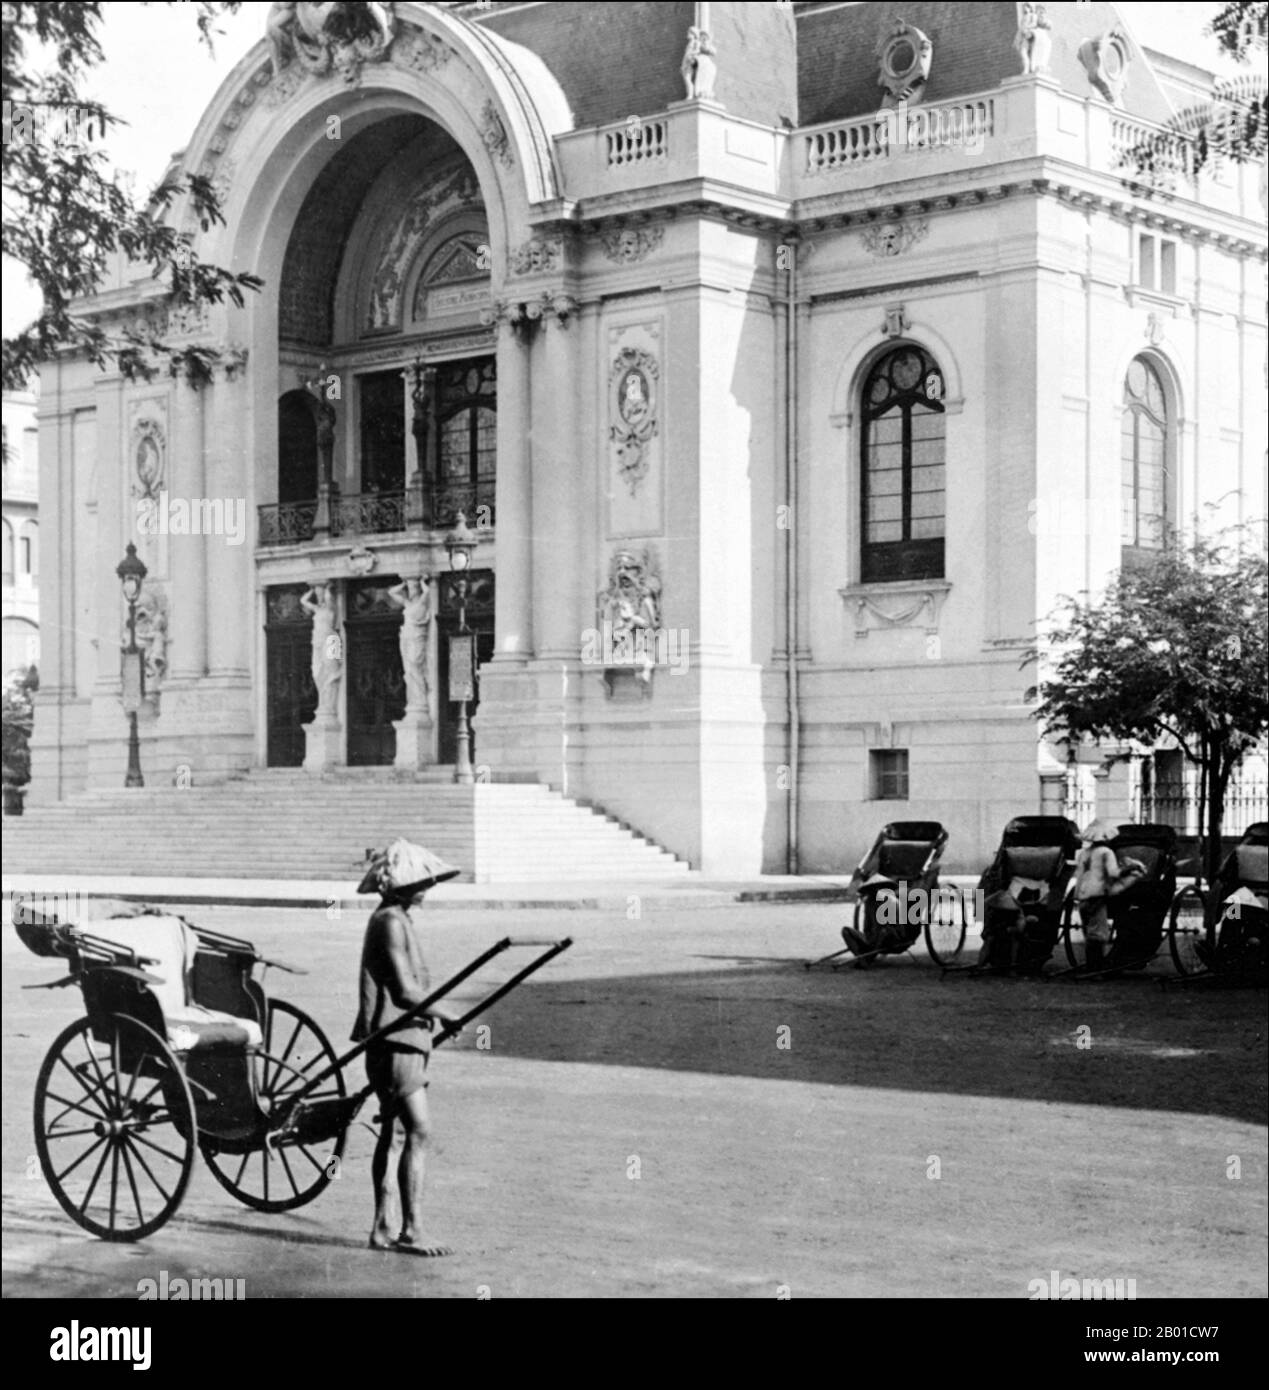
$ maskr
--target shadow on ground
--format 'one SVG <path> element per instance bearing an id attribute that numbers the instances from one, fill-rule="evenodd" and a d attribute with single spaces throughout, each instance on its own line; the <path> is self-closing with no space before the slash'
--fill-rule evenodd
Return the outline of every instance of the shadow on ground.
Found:
<path id="1" fill-rule="evenodd" d="M 799 960 L 728 956 L 729 965 L 674 973 L 552 981 L 540 978 L 509 995 L 480 1020 L 491 1028 L 484 1043 L 500 1054 L 545 1060 L 654 1068 L 868 1087 L 1210 1114 L 1256 1123 L 1266 1122 L 1264 993 L 1260 990 L 1160 990 L 1161 961 L 1150 973 L 1099 984 L 942 976 L 928 960 L 898 957 L 866 971 L 804 970 Z M 456 1043 L 465 1051 L 482 1041 L 471 1027 Z"/>

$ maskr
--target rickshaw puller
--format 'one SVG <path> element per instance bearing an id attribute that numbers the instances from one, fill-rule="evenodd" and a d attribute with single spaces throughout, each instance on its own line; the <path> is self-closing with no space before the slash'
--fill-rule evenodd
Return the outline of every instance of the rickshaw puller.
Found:
<path id="1" fill-rule="evenodd" d="M 435 1021 L 454 1022 L 456 1017 L 436 1004 L 397 1031 L 371 1045 L 365 1053 L 367 1077 L 380 1103 L 381 1128 L 372 1163 L 376 1211 L 369 1241 L 371 1248 L 420 1255 L 450 1254 L 446 1247 L 423 1244 L 421 1222 L 429 1123 L 427 1070 L 432 1046 L 431 1033 Z M 351 1036 L 357 1043 L 400 1018 L 425 1000 L 431 988 L 420 930 L 409 909 L 422 906 L 426 890 L 460 872 L 420 846 L 400 838 L 373 854 L 358 892 L 378 892 L 382 901 L 369 920 L 363 945 L 359 979 L 360 1009 Z"/>

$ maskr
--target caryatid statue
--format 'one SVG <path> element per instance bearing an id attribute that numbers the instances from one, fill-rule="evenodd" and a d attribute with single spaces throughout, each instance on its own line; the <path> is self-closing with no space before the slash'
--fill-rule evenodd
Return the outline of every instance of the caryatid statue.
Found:
<path id="1" fill-rule="evenodd" d="M 407 712 L 425 712 L 429 709 L 428 652 L 432 608 L 427 575 L 410 578 L 388 590 L 388 597 L 404 610 L 399 640 L 407 697 Z"/>
<path id="2" fill-rule="evenodd" d="M 338 711 L 338 697 L 343 665 L 342 639 L 339 632 L 334 587 L 330 584 L 323 584 L 310 589 L 300 600 L 301 606 L 313 617 L 312 648 L 312 678 L 318 694 L 317 715 L 336 715 Z"/>

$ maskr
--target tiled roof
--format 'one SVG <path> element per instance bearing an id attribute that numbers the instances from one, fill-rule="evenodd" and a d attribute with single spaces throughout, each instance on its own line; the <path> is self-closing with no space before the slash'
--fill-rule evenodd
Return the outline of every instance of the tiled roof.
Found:
<path id="1" fill-rule="evenodd" d="M 952 3 L 947 0 L 917 0 L 913 3 L 867 3 L 847 6 L 805 5 L 798 10 L 799 85 L 801 122 L 805 125 L 863 115 L 879 108 L 882 96 L 875 53 L 878 41 L 900 17 L 925 33 L 933 43 L 933 62 L 923 101 L 935 103 L 994 88 L 1004 79 L 1021 73 L 1021 59 L 1013 47 L 1019 7 L 1014 3 Z M 1111 4 L 1095 3 L 1086 5 L 1050 4 L 1045 9 L 1051 25 L 1052 51 L 1048 73 L 1068 92 L 1079 97 L 1096 96 L 1077 53 L 1083 41 L 1118 27 L 1131 34 L 1130 19 Z M 1133 54 L 1121 103 L 1126 112 L 1160 122 L 1170 114 L 1169 103 L 1141 47 L 1133 40 Z"/>

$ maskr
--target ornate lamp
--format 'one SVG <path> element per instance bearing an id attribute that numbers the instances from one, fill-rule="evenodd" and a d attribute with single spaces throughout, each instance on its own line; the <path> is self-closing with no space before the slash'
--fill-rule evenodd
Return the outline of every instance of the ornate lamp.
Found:
<path id="1" fill-rule="evenodd" d="M 116 568 L 124 598 L 128 605 L 128 641 L 122 652 L 122 691 L 123 707 L 129 718 L 128 764 L 124 787 L 144 787 L 140 765 L 137 714 L 144 696 L 144 666 L 141 652 L 136 643 L 136 607 L 148 569 L 137 555 L 135 544 L 129 541 L 125 557 Z"/>
<path id="2" fill-rule="evenodd" d="M 474 638 L 466 623 L 467 576 L 478 538 L 467 526 L 465 514 L 459 511 L 456 526 L 445 538 L 452 575 L 451 583 L 458 604 L 459 616 L 457 631 L 449 638 L 449 693 L 451 702 L 458 702 L 459 714 L 456 736 L 456 758 L 454 782 L 469 785 L 474 782 L 470 753 L 470 728 L 468 716 L 468 703 L 474 696 L 475 653 Z"/>

